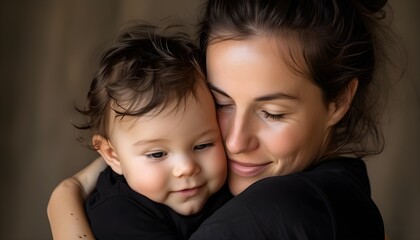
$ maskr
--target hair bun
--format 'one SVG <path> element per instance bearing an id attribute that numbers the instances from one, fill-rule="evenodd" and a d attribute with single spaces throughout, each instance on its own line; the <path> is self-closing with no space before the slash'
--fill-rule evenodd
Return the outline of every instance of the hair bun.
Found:
<path id="1" fill-rule="evenodd" d="M 382 9 L 386 4 L 389 1 L 387 0 L 354 0 L 353 2 L 357 5 L 364 7 L 364 8 L 373 13 L 375 13 Z"/>

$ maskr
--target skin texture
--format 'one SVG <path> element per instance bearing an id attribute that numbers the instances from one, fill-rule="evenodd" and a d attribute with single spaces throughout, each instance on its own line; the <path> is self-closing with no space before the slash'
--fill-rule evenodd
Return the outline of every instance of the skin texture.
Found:
<path id="1" fill-rule="evenodd" d="M 57 239 L 64 240 L 83 239 L 87 240 L 91 239 L 95 239 L 88 222 L 83 203 L 88 194 L 92 192 L 95 186 L 99 173 L 107 166 L 105 162 L 102 158 L 98 158 L 89 165 L 73 176 L 62 181 L 54 190 L 48 203 L 47 212 L 50 223 L 53 239 Z"/>
<path id="2" fill-rule="evenodd" d="M 230 189 L 233 194 L 237 195 L 253 183 L 265 177 L 283 175 L 301 171 L 313 164 L 315 159 L 322 154 L 333 125 L 343 116 L 357 87 L 357 81 L 353 81 L 352 91 L 347 100 L 342 103 L 324 103 L 321 90 L 314 83 L 293 71 L 280 53 L 281 40 L 276 40 L 266 37 L 257 37 L 248 39 L 216 41 L 210 44 L 207 50 L 207 59 L 208 81 L 216 103 L 219 123 L 228 158 L 228 164 L 230 168 L 228 180 Z"/>
<path id="3" fill-rule="evenodd" d="M 211 96 L 207 88 L 202 83 L 197 92 L 197 99 L 190 95 L 185 103 L 186 109 L 182 103 L 178 109 L 173 102 L 160 113 L 153 112 L 145 116 L 138 117 L 126 116 L 122 118 L 117 116 L 112 110 L 109 119 L 109 139 L 99 136 L 94 137 L 93 142 L 99 149 L 98 151 L 115 172 L 125 177 L 130 188 L 156 202 L 164 204 L 183 215 L 191 215 L 200 211 L 209 197 L 219 190 L 226 180 L 227 169 L 225 154 L 214 109 Z"/>

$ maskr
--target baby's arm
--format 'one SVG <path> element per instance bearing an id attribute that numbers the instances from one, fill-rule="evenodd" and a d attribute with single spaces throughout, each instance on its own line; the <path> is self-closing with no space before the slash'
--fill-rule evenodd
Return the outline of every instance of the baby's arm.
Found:
<path id="1" fill-rule="evenodd" d="M 54 190 L 50 198 L 47 209 L 48 217 L 52 233 L 54 239 L 58 240 L 75 239 L 95 239 L 90 228 L 84 208 L 84 201 L 87 195 L 93 191 L 99 174 L 106 166 L 105 162 L 100 158 L 98 158 L 85 168 L 73 176 L 62 181 Z"/>

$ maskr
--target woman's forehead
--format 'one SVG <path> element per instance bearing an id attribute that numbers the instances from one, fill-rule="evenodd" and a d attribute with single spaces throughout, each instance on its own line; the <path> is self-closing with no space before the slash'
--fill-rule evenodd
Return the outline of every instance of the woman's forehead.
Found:
<path id="1" fill-rule="evenodd" d="M 223 42 L 229 42 L 230 49 L 236 49 L 235 53 L 242 53 L 244 58 L 248 56 L 244 55 L 247 53 L 246 49 L 253 48 L 258 51 L 266 50 L 269 55 L 262 54 L 262 59 L 267 59 L 267 60 L 276 58 L 286 64 L 289 70 L 302 77 L 309 80 L 313 80 L 313 76 L 310 72 L 310 68 L 308 60 L 305 56 L 305 54 L 308 50 L 303 47 L 299 38 L 299 34 L 291 32 L 286 31 L 275 34 L 261 34 L 249 36 L 237 37 L 218 37 L 209 42 L 207 46 L 206 53 L 207 59 L 209 59 L 209 52 L 217 48 L 222 45 L 227 45 Z M 217 54 L 213 54 L 211 57 L 219 58 L 219 54 L 223 54 L 226 49 L 225 47 L 224 50 L 219 50 Z M 263 45 L 265 48 L 258 47 L 258 44 Z M 258 42 L 257 44 L 253 44 L 253 42 Z"/>

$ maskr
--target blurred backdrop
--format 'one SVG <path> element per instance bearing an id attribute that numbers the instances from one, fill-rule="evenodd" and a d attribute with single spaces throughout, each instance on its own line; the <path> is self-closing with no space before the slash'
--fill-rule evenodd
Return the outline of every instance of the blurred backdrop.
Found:
<path id="1" fill-rule="evenodd" d="M 125 21 L 141 18 L 157 24 L 164 17 L 187 23 L 193 32 L 201 7 L 200 0 L 62 0 L 18 0 L 14 1 L 0 0 L 0 129 L 0 162 L 2 166 L 0 184 L 2 192 L 0 206 L 0 239 L 22 240 L 52 239 L 46 214 L 46 207 L 51 191 L 63 179 L 75 173 L 97 156 L 76 141 L 78 134 L 71 123 L 81 119 L 74 109 L 74 105 L 83 103 L 95 67 L 101 52 L 113 38 Z M 420 240 L 420 80 L 420 2 L 409 0 L 391 0 L 394 13 L 394 26 L 407 50 L 408 64 L 405 76 L 394 85 L 384 127 L 387 140 L 386 148 L 382 154 L 368 160 L 368 165 L 374 199 L 381 211 L 385 222 L 386 231 L 391 240 Z"/>

